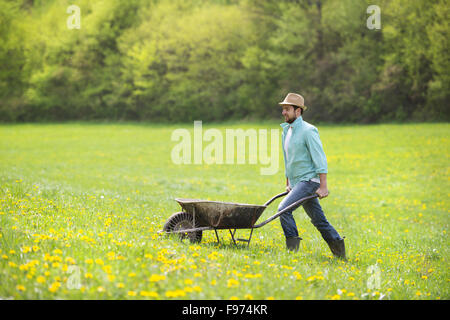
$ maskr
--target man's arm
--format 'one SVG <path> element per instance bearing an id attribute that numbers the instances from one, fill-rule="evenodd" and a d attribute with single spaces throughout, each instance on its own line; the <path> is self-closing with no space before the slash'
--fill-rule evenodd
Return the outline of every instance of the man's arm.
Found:
<path id="1" fill-rule="evenodd" d="M 325 173 L 319 173 L 320 182 L 320 186 L 319 189 L 316 190 L 316 192 L 319 196 L 319 199 L 321 199 L 328 196 L 329 192 L 327 186 L 327 174 Z"/>
<path id="2" fill-rule="evenodd" d="M 327 167 L 327 161 L 319 135 L 318 131 L 315 127 L 313 129 L 306 131 L 305 135 L 306 145 L 309 151 L 317 174 L 326 173 L 328 172 Z"/>
<path id="3" fill-rule="evenodd" d="M 329 192 L 327 186 L 327 162 L 326 158 L 320 138 L 318 132 L 317 128 L 315 128 L 307 132 L 306 139 L 307 146 L 316 169 L 316 173 L 319 175 L 320 183 L 320 187 L 316 191 L 320 199 L 328 196 Z"/>

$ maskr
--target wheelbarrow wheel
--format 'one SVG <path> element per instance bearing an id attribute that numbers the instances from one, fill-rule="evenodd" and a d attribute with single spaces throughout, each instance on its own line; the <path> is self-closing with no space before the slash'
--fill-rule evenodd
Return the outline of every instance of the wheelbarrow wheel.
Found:
<path id="1" fill-rule="evenodd" d="M 163 229 L 166 232 L 171 232 L 186 229 L 190 229 L 195 228 L 193 218 L 191 214 L 184 212 L 178 212 L 171 215 L 168 219 L 166 223 L 164 224 Z M 197 243 L 201 242 L 202 236 L 202 231 L 195 231 L 191 232 L 181 233 L 176 233 L 181 240 L 188 238 L 192 243 Z"/>

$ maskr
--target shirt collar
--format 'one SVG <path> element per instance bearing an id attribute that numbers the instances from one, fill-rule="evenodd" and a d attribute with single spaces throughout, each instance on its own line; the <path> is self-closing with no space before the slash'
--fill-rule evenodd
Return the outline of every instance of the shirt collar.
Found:
<path id="1" fill-rule="evenodd" d="M 294 128 L 299 127 L 301 126 L 303 121 L 302 116 L 299 116 L 294 122 L 290 124 L 286 122 L 285 122 L 279 125 L 284 129 L 288 127 L 288 126 L 292 126 Z"/>

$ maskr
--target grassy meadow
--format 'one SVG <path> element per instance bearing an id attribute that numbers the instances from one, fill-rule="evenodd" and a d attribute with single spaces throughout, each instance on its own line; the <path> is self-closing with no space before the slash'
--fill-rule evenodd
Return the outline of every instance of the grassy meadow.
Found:
<path id="1" fill-rule="evenodd" d="M 262 164 L 174 164 L 170 153 L 177 142 L 171 141 L 171 133 L 178 128 L 186 128 L 193 132 L 193 124 L 176 125 L 102 124 L 69 123 L 65 124 L 25 124 L 0 126 L 0 299 L 450 299 L 449 244 L 448 238 L 450 174 L 449 170 L 450 128 L 449 124 L 422 124 L 347 126 L 318 126 L 328 161 L 328 184 L 330 196 L 320 201 L 328 219 L 346 240 L 348 262 L 333 259 L 326 244 L 301 208 L 294 213 L 302 240 L 298 254 L 287 252 L 279 219 L 255 231 L 250 246 L 232 244 L 227 230 L 219 231 L 221 243 L 217 245 L 213 231 L 204 231 L 202 243 L 194 244 L 156 233 L 171 214 L 181 210 L 174 199 L 178 197 L 261 204 L 286 188 L 280 142 L 278 173 L 271 175 L 261 175 Z M 223 132 L 227 129 L 280 129 L 278 122 L 259 123 L 203 124 L 203 129 L 216 128 Z M 275 213 L 279 199 L 266 209 L 260 221 Z M 245 237 L 249 231 L 240 229 L 237 236 Z"/>

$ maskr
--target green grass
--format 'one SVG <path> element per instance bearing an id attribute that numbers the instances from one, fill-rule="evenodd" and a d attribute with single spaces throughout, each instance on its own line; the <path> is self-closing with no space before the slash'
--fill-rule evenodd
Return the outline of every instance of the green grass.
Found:
<path id="1" fill-rule="evenodd" d="M 449 168 L 450 126 L 446 124 L 421 124 L 354 126 L 318 126 L 328 160 L 330 196 L 320 201 L 328 219 L 346 239 L 348 262 L 336 260 L 301 208 L 294 213 L 302 240 L 298 254 L 287 253 L 279 219 L 254 232 L 250 247 L 232 245 L 227 231 L 220 231 L 221 244 L 216 244 L 213 232 L 207 231 L 199 245 L 156 234 L 171 214 L 181 210 L 173 198 L 181 197 L 261 204 L 284 189 L 285 181 L 281 150 L 278 174 L 266 176 L 260 174 L 261 165 L 174 165 L 171 160 L 171 150 L 176 143 L 170 140 L 171 134 L 178 126 L 119 124 L 1 125 L 0 130 L 0 298 L 31 299 L 307 299 L 449 299 L 449 244 L 447 232 L 449 220 Z M 224 133 L 227 128 L 279 129 L 278 123 L 213 125 Z M 263 213 L 263 220 L 276 212 L 278 200 Z M 192 123 L 183 126 L 192 131 Z M 241 229 L 239 237 L 249 233 Z M 204 130 L 212 126 L 203 123 Z"/>

